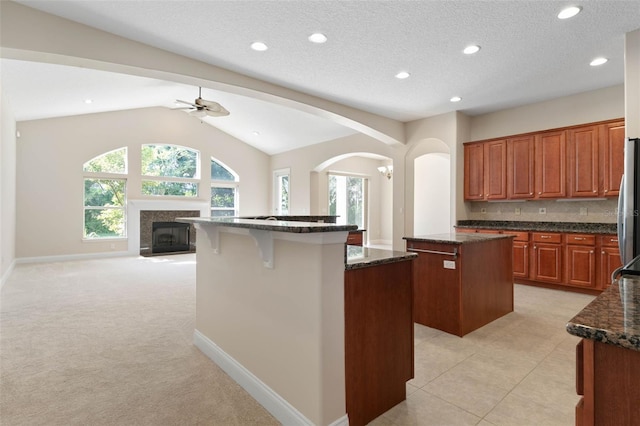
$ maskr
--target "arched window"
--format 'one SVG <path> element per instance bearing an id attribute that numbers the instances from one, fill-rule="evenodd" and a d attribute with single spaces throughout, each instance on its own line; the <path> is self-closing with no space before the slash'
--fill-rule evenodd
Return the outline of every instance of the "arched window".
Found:
<path id="1" fill-rule="evenodd" d="M 199 171 L 199 151 L 182 146 L 176 145 L 143 145 L 141 153 L 142 195 L 164 196 L 197 197 L 198 193 Z"/>
<path id="2" fill-rule="evenodd" d="M 84 178 L 84 230 L 83 235 L 85 239 L 114 238 L 126 238 L 126 178 L 127 168 L 127 148 L 123 147 L 100 155 L 83 164 Z"/>
<path id="3" fill-rule="evenodd" d="M 211 217 L 230 216 L 237 216 L 239 213 L 239 201 L 238 187 L 239 177 L 234 171 L 224 165 L 219 161 L 211 158 Z"/>

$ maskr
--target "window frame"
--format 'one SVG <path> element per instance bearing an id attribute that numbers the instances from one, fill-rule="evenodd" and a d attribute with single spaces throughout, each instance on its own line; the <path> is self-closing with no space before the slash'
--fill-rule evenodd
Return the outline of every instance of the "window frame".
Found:
<path id="1" fill-rule="evenodd" d="M 289 215 L 291 210 L 291 172 L 290 168 L 281 168 L 273 171 L 273 207 L 274 214 L 279 215 Z M 287 176 L 289 181 L 288 190 L 288 203 L 286 213 L 282 209 L 282 194 L 281 190 L 282 186 L 280 185 L 282 177 Z"/>
<path id="2" fill-rule="evenodd" d="M 362 218 L 362 229 L 367 229 L 369 220 L 369 189 L 371 176 L 366 174 L 351 173 L 338 171 L 326 171 L 327 179 L 327 212 L 331 212 L 330 205 L 330 188 L 329 188 L 331 176 L 338 176 L 350 178 L 358 178 L 363 180 L 363 187 L 362 191 L 363 195 Z M 339 216 L 336 221 L 339 225 L 341 222 Z M 347 223 L 345 218 L 345 224 Z"/>
<path id="3" fill-rule="evenodd" d="M 211 170 L 211 163 L 215 162 L 233 176 L 234 180 L 222 180 L 211 177 L 209 195 L 209 209 L 211 217 L 235 217 L 239 215 L 239 207 L 240 199 L 239 195 L 240 181 L 239 175 L 231 168 L 221 161 L 212 156 L 210 158 L 209 167 Z M 211 190 L 215 188 L 234 188 L 234 205 L 233 209 L 226 207 L 214 207 L 212 204 Z M 233 216 L 218 216 L 214 215 L 214 211 L 233 211 Z"/>
<path id="4" fill-rule="evenodd" d="M 165 143 L 148 143 L 140 145 L 140 193 L 142 196 L 155 198 L 158 197 L 163 197 L 177 199 L 193 199 L 199 197 L 201 189 L 200 185 L 201 181 L 201 151 L 187 146 L 177 144 Z M 193 177 L 187 177 L 169 176 L 161 175 L 157 176 L 145 174 L 143 170 L 142 157 L 143 148 L 147 146 L 155 147 L 162 146 L 166 146 L 183 149 L 196 153 L 196 169 Z M 195 194 L 191 195 L 177 195 L 153 194 L 145 193 L 143 184 L 146 182 L 166 182 L 187 183 L 194 184 L 195 188 Z"/>
<path id="5" fill-rule="evenodd" d="M 118 173 L 109 173 L 83 172 L 82 183 L 82 203 L 83 207 L 82 222 L 82 240 L 85 242 L 91 242 L 102 241 L 127 240 L 128 236 L 128 226 L 127 193 L 128 177 L 126 174 Z M 88 179 L 97 180 L 119 180 L 124 182 L 124 197 L 122 206 L 86 206 L 86 197 L 85 184 Z M 88 237 L 86 234 L 86 214 L 87 210 L 123 210 L 123 236 Z"/>

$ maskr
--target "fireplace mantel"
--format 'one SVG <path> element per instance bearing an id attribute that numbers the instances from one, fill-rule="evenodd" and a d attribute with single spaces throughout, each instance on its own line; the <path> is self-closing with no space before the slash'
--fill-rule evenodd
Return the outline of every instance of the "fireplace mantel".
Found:
<path id="1" fill-rule="evenodd" d="M 130 255 L 138 255 L 140 252 L 140 212 L 146 210 L 199 210 L 202 217 L 206 217 L 210 216 L 210 207 L 208 201 L 204 200 L 158 199 L 136 199 L 132 200 L 128 200 L 127 223 L 128 245 L 128 251 Z"/>

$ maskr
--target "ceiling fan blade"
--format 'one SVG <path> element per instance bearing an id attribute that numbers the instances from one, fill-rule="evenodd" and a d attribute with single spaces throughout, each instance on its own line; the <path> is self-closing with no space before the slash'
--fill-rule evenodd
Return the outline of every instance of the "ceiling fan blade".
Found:
<path id="1" fill-rule="evenodd" d="M 207 115 L 214 117 L 228 116 L 231 113 L 223 107 L 219 107 L 222 109 L 214 110 L 207 108 L 204 109 Z"/>

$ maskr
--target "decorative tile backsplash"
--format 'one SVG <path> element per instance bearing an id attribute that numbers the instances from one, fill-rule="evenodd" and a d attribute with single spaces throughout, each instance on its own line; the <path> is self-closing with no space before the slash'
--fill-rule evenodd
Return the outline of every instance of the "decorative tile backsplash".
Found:
<path id="1" fill-rule="evenodd" d="M 547 201 L 503 202 L 466 202 L 467 219 L 472 220 L 528 221 L 553 222 L 617 223 L 617 198 L 592 201 L 557 201 L 553 200 Z"/>

